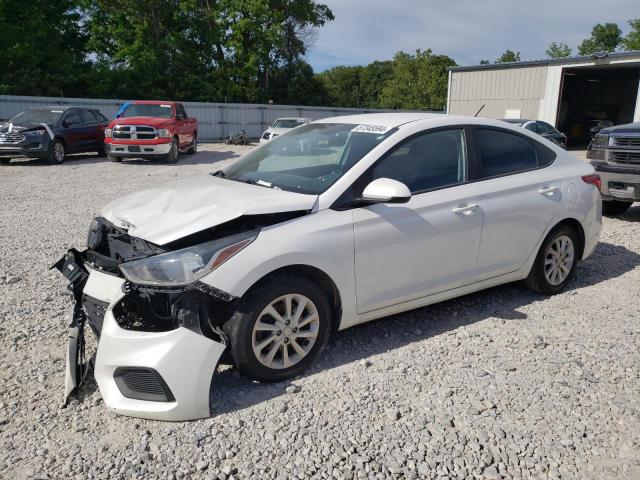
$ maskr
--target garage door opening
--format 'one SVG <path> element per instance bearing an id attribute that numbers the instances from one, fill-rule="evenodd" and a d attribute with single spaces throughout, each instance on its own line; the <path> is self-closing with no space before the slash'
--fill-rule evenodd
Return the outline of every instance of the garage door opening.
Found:
<path id="1" fill-rule="evenodd" d="M 632 122 L 638 93 L 640 74 L 640 67 L 585 67 L 564 70 L 558 117 L 558 128 L 568 136 L 568 147 L 583 148 L 588 145 L 591 137 L 590 130 L 601 121 L 609 121 L 616 125 Z"/>

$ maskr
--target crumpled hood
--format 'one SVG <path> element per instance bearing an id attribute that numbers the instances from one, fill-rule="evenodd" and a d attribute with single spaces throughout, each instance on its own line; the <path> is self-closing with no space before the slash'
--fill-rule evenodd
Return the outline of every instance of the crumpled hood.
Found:
<path id="1" fill-rule="evenodd" d="M 198 175 L 134 193 L 112 202 L 103 209 L 102 216 L 119 227 L 128 229 L 129 234 L 158 245 L 163 245 L 200 231 L 219 225 L 244 215 L 266 214 L 305 210 L 310 210 L 316 202 L 317 196 L 290 192 L 223 179 L 209 175 Z"/>

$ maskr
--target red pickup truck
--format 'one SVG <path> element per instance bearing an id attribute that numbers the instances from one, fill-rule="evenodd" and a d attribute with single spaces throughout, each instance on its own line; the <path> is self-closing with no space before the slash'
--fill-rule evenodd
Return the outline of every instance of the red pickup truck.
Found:
<path id="1" fill-rule="evenodd" d="M 175 102 L 153 101 L 134 101 L 123 104 L 115 119 L 110 123 L 105 131 L 105 150 L 110 160 L 118 162 L 125 158 L 162 158 L 171 163 L 176 163 L 181 152 L 192 154 L 196 152 L 197 147 L 198 124 L 197 119 L 188 117 L 183 105 Z"/>

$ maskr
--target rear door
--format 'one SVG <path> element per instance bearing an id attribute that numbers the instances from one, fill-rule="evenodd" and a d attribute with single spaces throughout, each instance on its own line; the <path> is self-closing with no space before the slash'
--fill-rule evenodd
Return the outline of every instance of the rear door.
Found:
<path id="1" fill-rule="evenodd" d="M 192 141 L 192 129 L 190 123 L 183 105 L 181 104 L 176 104 L 176 117 L 178 124 L 178 130 L 181 149 L 189 145 Z"/>
<path id="2" fill-rule="evenodd" d="M 537 245 L 548 226 L 561 207 L 562 197 L 562 178 L 557 169 L 547 167 L 555 160 L 555 153 L 534 140 L 514 132 L 492 127 L 473 128 L 474 161 L 471 170 L 472 177 L 476 180 L 482 193 L 482 203 L 484 214 L 484 222 L 478 258 L 478 278 L 483 279 L 515 271 L 534 253 Z"/>

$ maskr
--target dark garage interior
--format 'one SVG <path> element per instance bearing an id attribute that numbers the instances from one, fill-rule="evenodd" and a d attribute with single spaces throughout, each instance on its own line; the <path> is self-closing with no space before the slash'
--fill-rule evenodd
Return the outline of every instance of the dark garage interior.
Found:
<path id="1" fill-rule="evenodd" d="M 617 66 L 613 67 L 584 67 L 565 70 L 562 83 L 558 119 L 558 129 L 568 135 L 568 147 L 583 148 L 587 146 L 591 137 L 590 130 L 603 120 L 610 121 L 615 125 L 623 124 L 632 122 L 638 93 L 640 74 L 640 69 L 637 65 L 632 67 Z"/>

